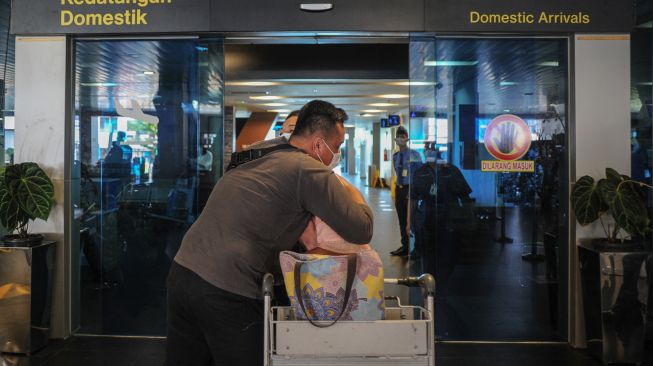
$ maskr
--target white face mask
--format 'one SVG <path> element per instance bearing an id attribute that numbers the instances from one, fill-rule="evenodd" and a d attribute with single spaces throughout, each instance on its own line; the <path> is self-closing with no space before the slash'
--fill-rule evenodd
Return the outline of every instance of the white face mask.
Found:
<path id="1" fill-rule="evenodd" d="M 291 132 L 287 132 L 285 133 L 281 133 L 280 135 L 281 137 L 285 137 L 287 141 L 288 140 L 289 140 L 292 134 Z"/>
<path id="2" fill-rule="evenodd" d="M 333 156 L 331 161 L 328 165 L 324 163 L 319 154 L 320 153 L 317 154 L 320 161 L 325 165 L 327 165 L 328 170 L 331 170 L 335 168 L 339 165 L 341 159 L 341 155 L 340 152 L 336 153 L 333 152 L 328 145 L 324 139 L 322 139 L 327 148 L 332 154 Z"/>

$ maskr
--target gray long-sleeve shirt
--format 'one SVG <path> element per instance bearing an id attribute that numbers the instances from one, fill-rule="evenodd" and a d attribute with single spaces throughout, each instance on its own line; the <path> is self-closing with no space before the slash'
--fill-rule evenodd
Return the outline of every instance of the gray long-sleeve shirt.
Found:
<path id="1" fill-rule="evenodd" d="M 318 216 L 346 240 L 353 243 L 365 244 L 371 240 L 373 229 L 373 215 L 371 209 L 365 204 L 354 203 L 335 175 L 322 164 L 300 150 L 276 150 L 263 157 L 227 172 L 214 188 L 202 213 L 186 234 L 175 258 L 176 262 L 194 272 L 208 282 L 221 289 L 250 298 L 261 298 L 261 281 L 264 274 L 270 272 L 280 276 L 278 257 L 280 251 L 292 249 L 312 215 Z"/>

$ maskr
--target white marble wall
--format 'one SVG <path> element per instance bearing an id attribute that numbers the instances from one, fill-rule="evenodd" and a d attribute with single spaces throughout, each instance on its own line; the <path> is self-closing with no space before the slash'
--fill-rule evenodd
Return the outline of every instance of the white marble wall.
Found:
<path id="1" fill-rule="evenodd" d="M 575 106 L 575 171 L 576 179 L 586 174 L 596 178 L 604 176 L 605 167 L 613 168 L 624 174 L 630 174 L 630 42 L 629 35 L 607 35 L 577 34 L 574 40 L 574 75 L 575 91 L 572 102 Z M 578 347 L 585 347 L 584 320 L 582 314 L 582 296 L 579 285 L 578 263 L 575 246 L 571 246 L 570 261 L 572 280 L 571 312 L 572 316 L 570 339 L 571 344 Z M 576 242 L 581 238 L 601 236 L 603 231 L 597 226 L 582 228 L 574 222 L 569 222 L 575 229 L 575 236 L 570 243 Z"/>
<path id="2" fill-rule="evenodd" d="M 30 231 L 45 234 L 46 238 L 58 241 L 52 319 L 52 338 L 64 338 L 70 333 L 69 324 L 69 298 L 66 284 L 69 280 L 69 271 L 68 267 L 69 249 L 64 240 L 66 221 L 64 213 L 65 154 L 66 96 L 66 37 L 18 37 L 16 43 L 16 63 L 15 144 L 15 162 L 32 161 L 38 163 L 52 179 L 55 186 L 56 204 L 47 223 L 40 220 L 31 225 Z"/>

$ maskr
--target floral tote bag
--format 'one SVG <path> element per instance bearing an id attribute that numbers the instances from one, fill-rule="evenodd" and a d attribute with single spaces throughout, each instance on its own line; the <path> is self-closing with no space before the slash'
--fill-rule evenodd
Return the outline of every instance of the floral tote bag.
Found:
<path id="1" fill-rule="evenodd" d="M 383 281 L 384 277 L 382 262 L 377 252 L 371 249 L 367 249 L 357 253 L 337 255 L 300 254 L 295 252 L 285 251 L 280 253 L 280 261 L 286 288 L 297 318 L 312 321 L 331 321 L 325 326 L 329 326 L 340 320 L 383 320 L 384 308 Z"/>

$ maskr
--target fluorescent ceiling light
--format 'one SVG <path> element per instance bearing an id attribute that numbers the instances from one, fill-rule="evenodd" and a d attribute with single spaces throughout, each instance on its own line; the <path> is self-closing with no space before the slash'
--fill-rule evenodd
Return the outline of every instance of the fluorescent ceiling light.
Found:
<path id="1" fill-rule="evenodd" d="M 228 86 L 256 86 L 254 87 L 263 86 L 272 86 L 281 84 L 277 82 L 257 81 L 250 81 L 246 82 L 226 82 L 225 84 Z"/>
<path id="2" fill-rule="evenodd" d="M 153 71 L 144 71 L 143 74 L 146 75 L 153 75 L 156 73 Z"/>
<path id="3" fill-rule="evenodd" d="M 354 128 L 355 126 L 356 125 L 349 124 L 345 124 L 344 127 L 347 128 Z"/>
<path id="4" fill-rule="evenodd" d="M 449 66 L 453 67 L 460 66 L 474 66 L 478 64 L 478 61 L 447 61 L 443 60 L 437 61 L 430 61 L 426 60 L 428 61 L 424 61 L 424 66 L 434 67 L 438 66 L 439 67 L 445 67 Z"/>
<path id="5" fill-rule="evenodd" d="M 500 86 L 513 86 L 519 84 L 518 82 L 506 81 L 502 81 L 501 83 L 500 81 Z"/>
<path id="6" fill-rule="evenodd" d="M 119 85 L 118 83 L 106 82 L 98 82 L 94 83 L 81 83 L 82 86 L 99 87 L 114 87 Z"/>
<path id="7" fill-rule="evenodd" d="M 285 113 L 290 112 L 290 110 L 286 109 L 275 109 L 273 110 L 268 110 L 268 112 Z"/>
<path id="8" fill-rule="evenodd" d="M 559 62 L 557 61 L 546 61 L 538 64 L 538 66 L 542 66 L 557 67 L 559 66 Z"/>
<path id="9" fill-rule="evenodd" d="M 409 98 L 409 95 L 405 94 L 383 94 L 377 96 L 378 98 L 387 99 L 396 99 Z"/>
<path id="10" fill-rule="evenodd" d="M 398 104 L 394 103 L 372 103 L 367 105 L 377 107 L 385 107 L 398 106 Z"/>
<path id="11" fill-rule="evenodd" d="M 284 98 L 280 96 L 266 95 L 262 95 L 260 96 L 251 96 L 248 98 L 255 100 L 277 100 L 282 99 Z"/>
<path id="12" fill-rule="evenodd" d="M 396 82 L 390 83 L 390 85 L 403 86 L 432 86 L 437 84 L 435 82 L 421 81 L 403 81 L 401 82 Z"/>
<path id="13" fill-rule="evenodd" d="M 287 104 L 285 103 L 265 103 L 262 105 L 272 107 L 278 107 L 287 106 Z"/>
<path id="14" fill-rule="evenodd" d="M 637 83 L 637 85 L 644 86 L 653 86 L 653 82 L 639 82 L 641 83 Z"/>
<path id="15" fill-rule="evenodd" d="M 375 116 L 373 114 L 365 113 L 360 116 L 362 117 L 371 117 Z"/>
<path id="16" fill-rule="evenodd" d="M 364 110 L 361 112 L 368 113 L 379 113 L 386 112 L 385 110 L 373 109 L 367 109 L 369 110 Z"/>

